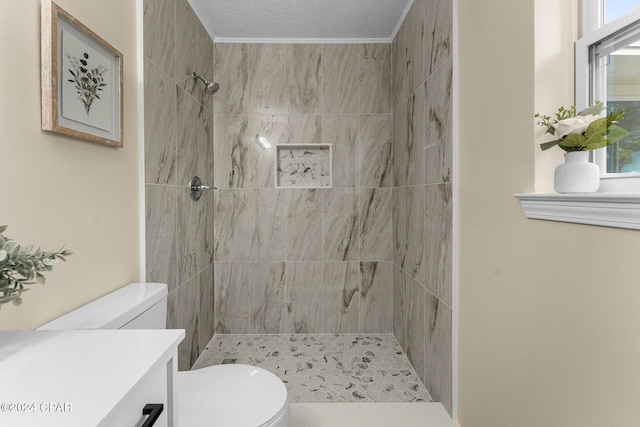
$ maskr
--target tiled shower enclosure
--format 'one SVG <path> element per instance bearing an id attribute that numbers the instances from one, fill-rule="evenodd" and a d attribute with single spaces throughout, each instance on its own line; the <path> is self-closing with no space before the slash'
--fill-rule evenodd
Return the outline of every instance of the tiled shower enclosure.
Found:
<path id="1" fill-rule="evenodd" d="M 251 44 L 216 44 L 214 78 L 226 88 L 226 96 L 214 98 L 214 173 L 217 186 L 215 216 L 215 316 L 217 333 L 274 333 L 391 332 L 392 264 L 392 183 L 391 45 Z M 274 144 L 333 144 L 332 188 L 275 188 L 275 149 L 266 150 L 255 141 L 261 136 Z"/>
<path id="2" fill-rule="evenodd" d="M 451 168 L 452 0 L 415 0 L 392 44 L 214 44 L 185 0 L 146 0 L 144 21 L 145 85 L 145 133 L 147 244 L 147 280 L 166 282 L 170 288 L 168 326 L 186 328 L 187 337 L 180 348 L 180 369 L 189 369 L 213 334 L 344 333 L 394 333 L 432 397 L 451 409 Z M 330 144 L 332 148 L 331 188 L 276 188 L 275 144 Z M 192 203 L 185 186 L 193 174 L 220 189 Z M 221 84 L 220 92 L 210 98 L 187 77 L 194 71 Z M 257 138 L 265 138 L 273 148 L 265 149 Z"/>

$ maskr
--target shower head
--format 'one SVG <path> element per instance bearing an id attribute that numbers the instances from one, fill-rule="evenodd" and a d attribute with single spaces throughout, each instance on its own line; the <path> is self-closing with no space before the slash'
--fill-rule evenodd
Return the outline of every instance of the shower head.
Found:
<path id="1" fill-rule="evenodd" d="M 201 80 L 205 85 L 204 92 L 209 95 L 214 94 L 219 90 L 219 84 L 215 82 L 209 82 L 194 72 L 192 74 L 192 78 L 195 80 Z"/>

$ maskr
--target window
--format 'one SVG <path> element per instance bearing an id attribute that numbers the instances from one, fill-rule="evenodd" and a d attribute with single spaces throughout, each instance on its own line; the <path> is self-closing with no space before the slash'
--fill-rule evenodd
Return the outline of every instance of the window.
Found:
<path id="1" fill-rule="evenodd" d="M 601 192 L 640 192 L 640 8 L 636 0 L 583 0 L 583 36 L 576 44 L 576 105 L 579 110 L 597 100 L 604 101 L 608 111 L 625 110 L 625 118 L 618 124 L 630 132 L 629 136 L 605 149 L 597 150 L 594 154 L 594 160 L 600 167 L 602 175 Z"/>
<path id="2" fill-rule="evenodd" d="M 609 108 L 624 108 L 627 113 L 625 126 L 640 136 L 640 63 L 636 61 L 640 47 L 640 0 L 580 0 L 582 20 L 581 24 L 582 38 L 576 42 L 576 107 L 580 110 L 595 100 L 606 102 Z M 603 149 L 596 160 L 604 174 L 601 178 L 600 191 L 594 194 L 516 194 L 527 218 L 640 230 L 640 172 L 627 172 L 639 154 L 640 149 L 635 149 L 630 145 L 609 149 L 610 160 L 606 160 L 607 152 Z M 617 172 L 607 172 L 607 161 Z"/>
<path id="3" fill-rule="evenodd" d="M 603 3 L 601 7 L 603 7 L 603 23 L 609 23 L 619 18 L 637 6 L 638 6 L 637 0 L 606 0 L 603 2 L 597 2 L 599 3 Z"/>

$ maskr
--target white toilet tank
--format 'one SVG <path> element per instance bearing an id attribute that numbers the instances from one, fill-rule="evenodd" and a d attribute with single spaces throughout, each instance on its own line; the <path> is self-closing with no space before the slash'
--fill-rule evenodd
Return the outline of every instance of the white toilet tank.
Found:
<path id="1" fill-rule="evenodd" d="M 167 297 L 167 285 L 159 283 L 133 283 L 115 291 L 54 320 L 36 329 L 39 330 L 105 329 L 166 329 Z"/>

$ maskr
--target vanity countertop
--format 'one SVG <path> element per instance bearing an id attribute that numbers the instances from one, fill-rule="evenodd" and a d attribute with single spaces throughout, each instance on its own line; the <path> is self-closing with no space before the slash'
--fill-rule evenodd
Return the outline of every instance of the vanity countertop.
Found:
<path id="1" fill-rule="evenodd" d="M 0 426 L 98 426 L 152 367 L 167 360 L 175 355 L 177 345 L 184 337 L 184 330 L 79 330 L 75 331 L 0 331 Z"/>

